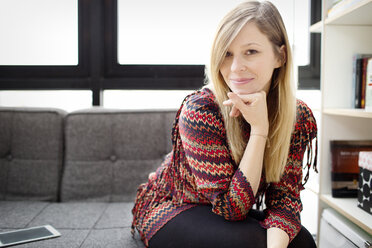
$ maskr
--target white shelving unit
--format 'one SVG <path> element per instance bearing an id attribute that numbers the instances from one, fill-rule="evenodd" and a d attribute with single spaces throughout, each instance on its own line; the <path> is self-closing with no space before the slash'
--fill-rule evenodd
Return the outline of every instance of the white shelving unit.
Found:
<path id="1" fill-rule="evenodd" d="M 321 33 L 321 93 L 322 97 L 321 112 L 320 137 L 319 186 L 318 233 L 321 213 L 324 208 L 332 208 L 372 236 L 372 216 L 361 209 L 357 207 L 357 199 L 343 198 L 333 198 L 331 195 L 331 168 L 330 145 L 330 140 L 372 140 L 372 113 L 364 110 L 354 109 L 352 105 L 353 96 L 352 79 L 352 59 L 354 54 L 359 53 L 372 53 L 372 0 L 364 0 L 356 1 L 354 5 L 334 15 L 330 18 L 327 18 L 327 12 L 331 5 L 333 0 L 322 0 L 322 20 L 310 27 L 310 31 L 316 33 Z"/>

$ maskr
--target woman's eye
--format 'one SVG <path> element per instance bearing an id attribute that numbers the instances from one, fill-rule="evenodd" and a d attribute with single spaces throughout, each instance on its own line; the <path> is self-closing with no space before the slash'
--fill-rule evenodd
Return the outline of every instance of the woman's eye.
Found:
<path id="1" fill-rule="evenodd" d="M 231 57 L 232 55 L 232 53 L 230 52 L 226 52 L 225 57 Z"/>
<path id="2" fill-rule="evenodd" d="M 246 54 L 248 55 L 252 55 L 258 53 L 258 51 L 257 50 L 249 49 L 251 50 L 247 50 Z"/>

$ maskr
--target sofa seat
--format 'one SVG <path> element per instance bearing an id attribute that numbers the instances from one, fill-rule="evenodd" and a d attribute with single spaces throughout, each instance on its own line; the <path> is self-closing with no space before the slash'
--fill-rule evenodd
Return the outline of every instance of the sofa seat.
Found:
<path id="1" fill-rule="evenodd" d="M 62 234 L 58 238 L 29 243 L 17 246 L 18 247 L 93 247 L 131 247 L 135 248 L 144 247 L 137 234 L 133 239 L 130 230 L 132 218 L 131 209 L 134 203 L 120 202 L 114 202 L 110 203 L 100 202 L 61 202 L 19 201 L 0 201 L 0 231 L 8 231 L 23 228 L 39 226 L 49 224 L 56 228 Z"/>
<path id="2" fill-rule="evenodd" d="M 61 237 L 23 244 L 16 247 L 65 247 L 71 248 L 90 247 L 118 247 L 133 248 L 144 247 L 138 235 L 133 238 L 131 234 L 132 208 L 138 185 L 146 181 L 149 173 L 155 170 L 161 163 L 165 156 L 171 149 L 171 128 L 177 110 L 135 110 L 131 111 L 100 108 L 94 108 L 67 113 L 57 109 L 23 108 L 8 108 L 0 107 L 0 232 L 50 224 L 61 233 Z"/>

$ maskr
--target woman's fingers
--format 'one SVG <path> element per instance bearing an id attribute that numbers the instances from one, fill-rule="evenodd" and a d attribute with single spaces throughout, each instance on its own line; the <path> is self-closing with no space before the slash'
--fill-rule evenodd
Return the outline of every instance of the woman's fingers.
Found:
<path id="1" fill-rule="evenodd" d="M 235 107 L 233 101 L 229 99 L 229 100 L 224 101 L 223 104 L 223 105 L 227 106 L 231 106 L 232 104 L 232 108 L 229 114 L 231 118 L 232 117 L 237 117 L 241 114 L 238 108 Z"/>
<path id="2" fill-rule="evenodd" d="M 229 114 L 232 117 L 237 117 L 242 114 L 247 120 L 248 115 L 256 115 L 252 112 L 258 112 L 256 111 L 262 112 L 262 110 L 267 110 L 261 108 L 266 108 L 266 93 L 262 91 L 263 92 L 252 93 L 254 94 L 239 95 L 229 91 L 228 95 L 229 99 L 223 102 L 223 105 L 228 106 L 232 106 L 232 108 Z M 260 106 L 260 105 L 264 105 L 265 106 Z"/>
<path id="3" fill-rule="evenodd" d="M 148 177 L 148 179 L 154 179 L 156 174 L 155 172 L 151 172 Z"/>
<path id="4" fill-rule="evenodd" d="M 260 92 L 249 94 L 240 95 L 242 94 L 236 94 L 232 92 L 229 92 L 228 95 L 231 100 L 231 97 L 235 97 L 235 99 L 237 99 L 236 96 L 242 100 L 245 104 L 253 104 L 259 100 L 266 100 L 266 93 L 263 91 Z"/>
<path id="5" fill-rule="evenodd" d="M 227 101 L 226 99 L 223 103 L 223 105 L 227 106 L 228 105 L 232 105 L 233 103 L 229 98 Z"/>
<path id="6" fill-rule="evenodd" d="M 233 106 L 238 108 L 241 112 L 246 106 L 247 105 L 249 105 L 253 104 L 256 100 L 255 96 L 253 94 L 249 95 L 238 95 L 232 92 L 229 92 L 228 95 L 229 99 L 233 105 Z"/>
<path id="7" fill-rule="evenodd" d="M 231 117 L 237 117 L 241 114 L 240 113 L 239 109 L 234 106 L 233 106 L 231 111 L 230 114 Z"/>

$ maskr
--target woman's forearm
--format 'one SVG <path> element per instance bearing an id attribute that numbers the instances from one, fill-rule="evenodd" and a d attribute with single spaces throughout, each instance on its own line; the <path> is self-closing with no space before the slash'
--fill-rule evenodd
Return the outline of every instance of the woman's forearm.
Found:
<path id="1" fill-rule="evenodd" d="M 284 248 L 288 246 L 289 242 L 289 237 L 286 232 L 278 228 L 271 228 L 267 229 L 267 247 L 270 248 Z"/>
<path id="2" fill-rule="evenodd" d="M 251 185 L 254 195 L 257 193 L 261 177 L 265 147 L 269 128 L 269 124 L 267 111 L 266 94 L 263 90 L 252 94 L 240 95 L 230 92 L 228 94 L 229 99 L 223 103 L 226 105 L 232 105 L 232 112 L 230 112 L 231 117 L 236 117 L 242 114 L 246 122 L 250 124 L 251 130 L 250 138 L 247 145 L 242 158 L 240 162 L 239 167 Z"/>

